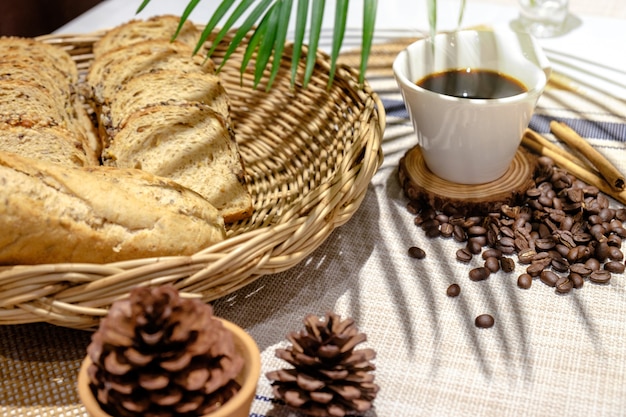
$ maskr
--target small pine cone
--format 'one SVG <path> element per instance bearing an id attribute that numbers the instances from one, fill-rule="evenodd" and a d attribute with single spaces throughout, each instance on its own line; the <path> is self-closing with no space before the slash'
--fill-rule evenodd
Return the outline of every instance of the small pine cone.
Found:
<path id="1" fill-rule="evenodd" d="M 272 383 L 274 395 L 290 406 L 307 415 L 323 417 L 329 416 L 338 417 L 364 412 L 370 409 L 379 387 L 373 382 L 375 376 L 370 372 L 376 368 L 370 361 L 376 356 L 373 349 L 354 350 L 355 346 L 366 340 L 366 335 L 358 332 L 353 319 L 340 320 L 340 316 L 327 312 L 325 321 L 314 315 L 310 315 L 305 318 L 305 330 L 290 333 L 288 338 L 292 345 L 286 349 L 276 349 L 276 356 L 293 365 L 294 369 L 282 369 L 269 372 L 265 375 Z"/>
<path id="2" fill-rule="evenodd" d="M 216 409 L 234 395 L 240 386 L 233 380 L 243 367 L 243 359 L 235 350 L 232 335 L 213 314 L 212 307 L 198 300 L 181 298 L 172 285 L 152 289 L 143 287 L 133 289 L 128 299 L 115 302 L 95 333 L 87 351 L 93 363 L 88 372 L 92 389 L 104 411 L 112 415 L 122 417 L 135 417 L 202 416 Z"/>

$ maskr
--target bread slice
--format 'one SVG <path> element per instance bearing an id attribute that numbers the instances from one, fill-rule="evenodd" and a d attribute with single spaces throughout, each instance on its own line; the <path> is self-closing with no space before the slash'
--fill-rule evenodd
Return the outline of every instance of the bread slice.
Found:
<path id="1" fill-rule="evenodd" d="M 161 70 L 177 70 L 180 78 L 190 73 L 196 73 L 215 74 L 215 67 L 211 60 L 206 60 L 197 55 L 193 55 L 193 49 L 187 45 L 179 42 L 172 42 L 160 40 L 151 40 L 137 43 L 128 48 L 120 48 L 107 52 L 94 61 L 87 75 L 87 82 L 92 90 L 92 97 L 97 103 L 101 104 L 112 100 L 118 91 L 132 78 L 150 72 Z"/>
<path id="2" fill-rule="evenodd" d="M 223 116 L 205 105 L 197 104 L 177 104 L 152 106 L 131 115 L 103 154 L 103 160 L 105 164 L 122 168 L 138 168 L 171 179 L 197 192 L 204 197 L 220 211 L 227 223 L 251 216 L 252 210 L 251 197 L 246 187 L 242 160 L 233 134 Z"/>
<path id="3" fill-rule="evenodd" d="M 122 47 L 126 47 L 147 40 L 161 40 L 170 41 L 172 37 L 175 33 L 180 21 L 180 17 L 169 15 L 160 15 L 144 20 L 133 20 L 107 31 L 103 37 L 94 44 L 93 49 L 94 56 L 97 58 L 107 52 Z M 176 41 L 183 43 L 194 49 L 200 37 L 201 32 L 194 24 L 187 20 L 176 37 Z"/>
<path id="4" fill-rule="evenodd" d="M 129 80 L 118 92 L 109 105 L 102 108 L 102 125 L 106 127 L 107 134 L 111 137 L 119 130 L 129 116 L 138 111 L 151 106 L 160 104 L 199 103 L 210 107 L 230 121 L 230 112 L 228 96 L 217 75 L 201 73 L 190 73 L 181 77 L 177 71 L 171 70 L 161 70 L 140 75 Z"/>
<path id="5" fill-rule="evenodd" d="M 173 255 L 190 255 L 224 239 L 225 232 L 223 221 L 217 210 L 197 194 L 171 181 L 137 170 L 116 169 L 105 167 L 74 168 L 23 157 L 0 151 L 0 230 L 0 264 L 34 264 L 70 262 L 106 263 L 131 259 Z"/>
<path id="6" fill-rule="evenodd" d="M 74 86 L 68 82 L 60 72 L 56 72 L 52 70 L 43 62 L 17 55 L 13 55 L 13 59 L 8 59 L 5 55 L 0 61 L 0 81 L 4 82 L 5 80 L 36 84 L 46 89 L 48 94 L 53 96 L 60 105 L 64 103 L 69 103 L 74 93 Z"/>
<path id="7" fill-rule="evenodd" d="M 30 38 L 12 37 L 0 37 L 0 55 L 5 62 L 12 57 L 20 57 L 20 59 L 28 59 L 43 62 L 49 67 L 51 71 L 57 71 L 64 75 L 66 84 L 74 84 L 78 82 L 78 70 L 76 65 L 69 54 L 64 50 L 56 46 L 35 40 Z"/>
<path id="8" fill-rule="evenodd" d="M 60 103 L 43 85 L 17 81 L 9 81 L 5 80 L 0 85 L 0 123 L 30 127 L 39 126 L 43 127 L 58 126 L 71 130 L 70 115 L 65 107 L 64 103 Z"/>
<path id="9" fill-rule="evenodd" d="M 65 129 L 57 127 L 30 128 L 6 125 L 0 125 L 0 151 L 9 152 L 24 156 L 69 166 L 84 166 L 97 164 L 97 159 L 90 159 L 87 155 L 93 155 L 77 137 Z"/>

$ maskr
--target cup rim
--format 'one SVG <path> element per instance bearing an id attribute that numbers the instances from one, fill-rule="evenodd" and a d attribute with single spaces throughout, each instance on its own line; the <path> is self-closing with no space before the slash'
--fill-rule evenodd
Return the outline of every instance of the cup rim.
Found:
<path id="1" fill-rule="evenodd" d="M 425 94 L 445 100 L 462 103 L 469 103 L 482 105 L 499 104 L 521 101 L 527 99 L 529 95 L 534 95 L 540 93 L 544 89 L 548 82 L 548 77 L 544 70 L 540 68 L 544 78 L 543 86 L 534 85 L 526 91 L 510 96 L 499 98 L 470 98 L 460 97 L 439 93 L 422 87 L 416 84 L 418 80 L 412 81 L 408 79 L 403 72 L 399 70 L 399 66 L 406 60 L 409 54 L 409 50 L 415 45 L 427 42 L 432 42 L 430 35 L 413 42 L 405 47 L 395 58 L 392 65 L 392 69 L 396 80 L 402 83 L 405 87 L 420 93 Z M 461 33 L 474 33 L 489 32 L 496 33 L 501 32 L 514 33 L 518 36 L 526 37 L 534 43 L 536 42 L 535 38 L 531 35 L 525 32 L 514 31 L 508 29 L 495 28 L 491 29 L 462 29 L 451 32 L 437 33 L 434 38 L 447 37 Z M 459 67 L 445 69 L 448 70 L 466 69 L 467 67 Z M 476 70 L 485 69 L 487 68 L 472 68 Z"/>

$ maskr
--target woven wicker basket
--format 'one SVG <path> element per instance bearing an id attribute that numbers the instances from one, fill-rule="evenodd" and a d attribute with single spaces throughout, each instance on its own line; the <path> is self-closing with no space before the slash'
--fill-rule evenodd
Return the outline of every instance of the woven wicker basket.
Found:
<path id="1" fill-rule="evenodd" d="M 115 299 L 125 296 L 135 286 L 171 283 L 182 292 L 210 301 L 226 295 L 249 284 L 261 276 L 286 270 L 299 262 L 320 245 L 334 229 L 348 221 L 360 205 L 369 183 L 382 161 L 381 141 L 385 123 L 384 110 L 379 98 L 367 85 L 359 86 L 357 73 L 349 67 L 339 66 L 332 87 L 327 88 L 330 63 L 326 55 L 319 53 L 313 78 L 308 88 L 290 88 L 290 49 L 286 48 L 280 72 L 269 93 L 263 84 L 254 90 L 252 69 L 242 77 L 239 70 L 244 50 L 237 51 L 222 69 L 221 77 L 231 99 L 233 125 L 247 171 L 249 188 L 253 196 L 255 212 L 251 219 L 232 225 L 228 231 L 229 238 L 192 256 L 142 259 L 111 264 L 49 264 L 0 268 L 0 324 L 47 322 L 71 328 L 93 329 Z M 72 55 L 81 73 L 85 73 L 93 58 L 91 46 L 103 33 L 89 35 L 67 36 L 46 35 L 38 39 L 63 47 Z M 229 42 L 228 37 L 219 46 L 213 59 L 219 63 Z M 300 76 L 305 71 L 301 63 Z"/>

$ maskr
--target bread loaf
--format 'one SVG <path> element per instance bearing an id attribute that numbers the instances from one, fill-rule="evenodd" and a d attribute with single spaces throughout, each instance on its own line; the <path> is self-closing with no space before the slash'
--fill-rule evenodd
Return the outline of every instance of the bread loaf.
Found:
<path id="1" fill-rule="evenodd" d="M 174 255 L 190 255 L 225 238 L 223 220 L 216 209 L 200 196 L 172 181 L 138 170 L 103 167 L 68 167 L 0 151 L 0 179 L 2 197 L 0 203 L 0 264 L 33 264 L 67 262 L 106 263 L 130 259 Z"/>
<path id="2" fill-rule="evenodd" d="M 170 41 L 175 33 L 180 21 L 179 17 L 171 15 L 162 15 L 152 17 L 146 20 L 133 20 L 110 30 L 97 41 L 93 47 L 93 53 L 96 58 L 109 51 L 122 47 L 126 47 L 147 40 L 161 40 Z M 175 40 L 194 48 L 199 39 L 201 32 L 189 21 L 185 21 Z"/>
<path id="3" fill-rule="evenodd" d="M 247 218 L 252 214 L 252 200 L 245 183 L 245 168 L 230 123 L 228 97 L 217 76 L 212 61 L 194 54 L 188 43 L 169 41 L 169 34 L 172 23 L 171 18 L 155 19 L 150 22 L 133 21 L 112 30 L 108 39 L 100 42 L 99 51 L 87 76 L 99 122 L 99 130 L 104 149 L 102 155 L 103 163 L 110 166 L 139 168 L 157 175 L 168 177 L 198 192 L 219 209 L 227 223 Z"/>
<path id="4" fill-rule="evenodd" d="M 245 187 L 243 179 L 244 172 L 242 163 L 233 134 L 224 118 L 205 104 L 185 104 L 152 106 L 132 114 L 127 120 L 103 154 L 103 160 L 105 164 L 122 168 L 136 168 L 161 176 L 169 178 L 199 193 L 215 206 L 222 214 L 227 223 L 251 216 L 252 207 L 251 198 Z"/>

